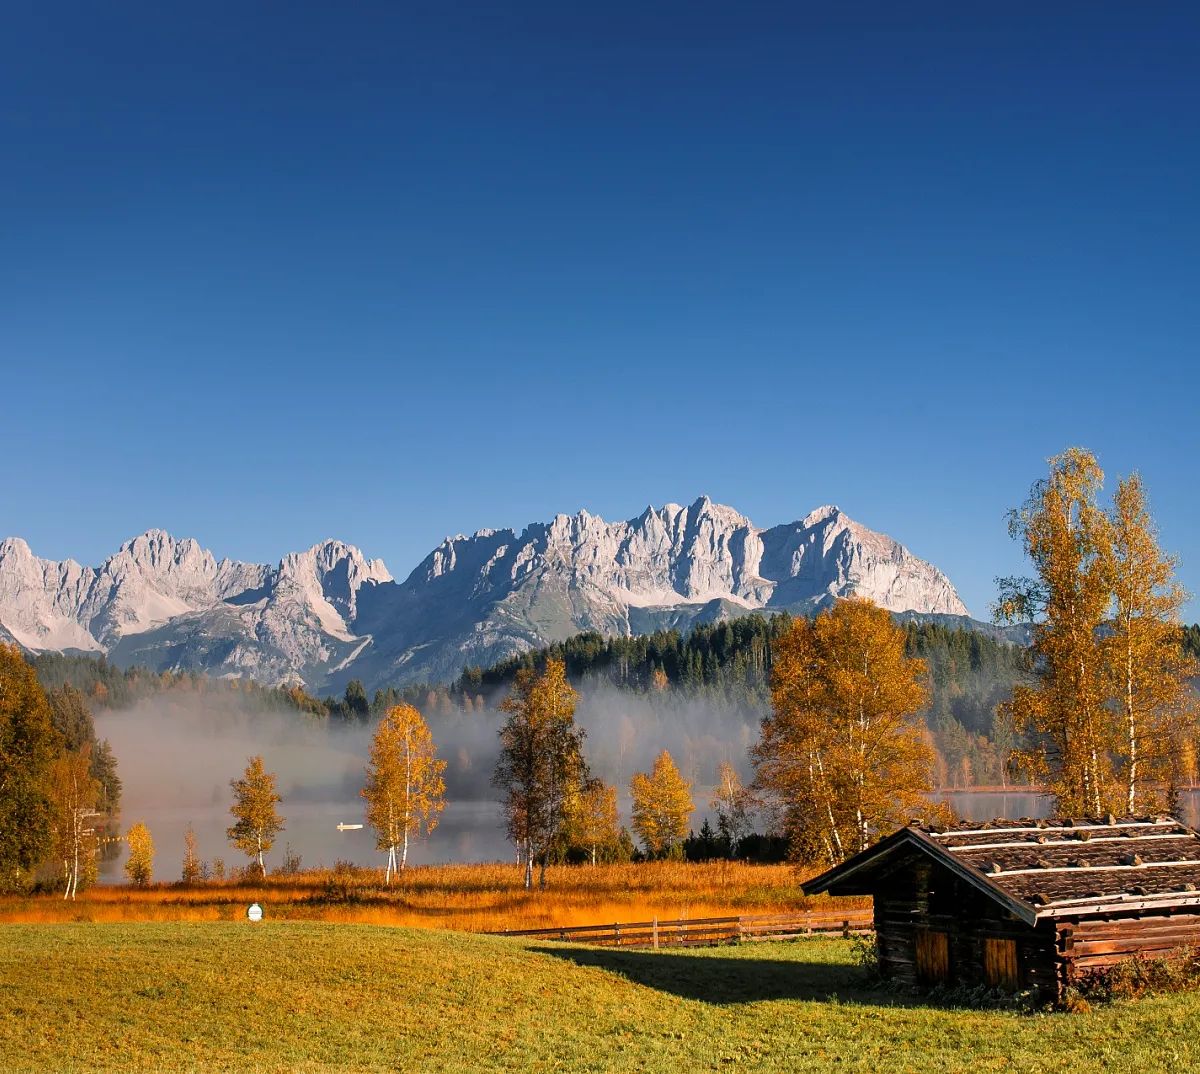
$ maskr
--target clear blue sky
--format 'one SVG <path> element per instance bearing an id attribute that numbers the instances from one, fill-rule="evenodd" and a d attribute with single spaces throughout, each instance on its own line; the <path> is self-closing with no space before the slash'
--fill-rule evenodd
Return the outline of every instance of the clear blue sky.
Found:
<path id="1" fill-rule="evenodd" d="M 1167 547 L 1182 555 L 1184 583 L 1200 591 L 1197 389 L 1200 127 L 1200 7 L 1194 4 L 687 4 L 69 4 L 9 5 L 0 50 L 0 340 L 2 379 L 0 534 L 24 535 L 39 554 L 97 563 L 128 536 L 153 526 L 196 537 L 220 555 L 267 561 L 331 534 L 358 544 L 404 576 L 445 533 L 526 523 L 583 507 L 613 519 L 707 492 L 766 526 L 831 501 L 945 568 L 976 615 L 985 613 L 996 576 L 1021 566 L 1002 519 L 1061 448 L 1087 445 L 1112 475 L 1141 470 Z"/>

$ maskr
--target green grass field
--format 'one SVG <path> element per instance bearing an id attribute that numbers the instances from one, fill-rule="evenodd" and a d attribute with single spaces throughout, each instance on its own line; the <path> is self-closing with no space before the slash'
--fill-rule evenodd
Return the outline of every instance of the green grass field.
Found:
<path id="1" fill-rule="evenodd" d="M 172 923 L 0 926 L 0 1069 L 7 1071 L 245 1070 L 564 1071 L 1019 1071 L 1147 1071 L 1200 1069 L 1200 995 L 1187 994 L 1123 1003 L 1073 1015 L 942 1009 L 864 988 L 848 941 L 812 940 L 678 952 L 610 951 L 441 932 L 324 924 Z"/>

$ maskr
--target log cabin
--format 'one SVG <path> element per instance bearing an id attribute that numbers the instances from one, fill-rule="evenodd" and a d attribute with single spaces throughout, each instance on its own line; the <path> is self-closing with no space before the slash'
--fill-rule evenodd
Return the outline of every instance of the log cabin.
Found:
<path id="1" fill-rule="evenodd" d="M 803 885 L 805 894 L 872 895 L 880 973 L 917 991 L 937 985 L 985 986 L 1008 992 L 1028 992 L 1040 1002 L 1061 1003 L 1069 986 L 1084 974 L 1131 957 L 1156 958 L 1200 943 L 1200 835 L 1170 816 L 1108 817 L 1100 819 L 1032 819 L 968 822 L 939 828 L 913 823 Z"/>

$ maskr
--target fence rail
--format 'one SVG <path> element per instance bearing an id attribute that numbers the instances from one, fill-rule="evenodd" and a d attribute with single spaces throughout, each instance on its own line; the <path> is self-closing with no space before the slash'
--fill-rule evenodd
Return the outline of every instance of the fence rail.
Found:
<path id="1" fill-rule="evenodd" d="M 788 914 L 758 915 L 696 919 L 658 920 L 604 924 L 576 925 L 524 930 L 505 930 L 495 935 L 621 947 L 669 947 L 710 946 L 727 943 L 790 939 L 817 934 L 838 934 L 848 937 L 869 932 L 873 930 L 873 911 L 869 908 L 839 911 L 806 911 Z"/>

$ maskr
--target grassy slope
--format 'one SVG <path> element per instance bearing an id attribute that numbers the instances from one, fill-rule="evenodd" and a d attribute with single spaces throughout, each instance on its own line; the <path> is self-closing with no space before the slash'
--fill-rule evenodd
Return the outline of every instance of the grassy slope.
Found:
<path id="1" fill-rule="evenodd" d="M 187 924 L 0 926 L 0 1070 L 399 1070 L 644 1071 L 704 1070 L 991 1071 L 1055 1071 L 1195 1069 L 1200 1063 L 1200 1042 L 1188 1027 L 1200 1011 L 1200 996 L 1185 995 L 1121 1004 L 1080 1016 L 939 1010 L 860 990 L 848 942 L 829 940 L 662 953 L 532 945 L 488 937 L 347 925 L 191 923 Z"/>

